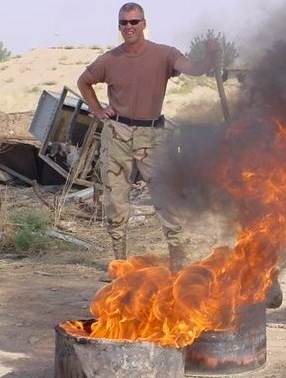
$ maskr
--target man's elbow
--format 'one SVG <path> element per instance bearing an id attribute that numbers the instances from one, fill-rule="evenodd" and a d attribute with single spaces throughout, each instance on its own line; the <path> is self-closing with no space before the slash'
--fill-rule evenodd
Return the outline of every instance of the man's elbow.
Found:
<path id="1" fill-rule="evenodd" d="M 81 92 L 87 90 L 91 88 L 93 83 L 93 79 L 88 71 L 86 70 L 80 75 L 78 79 L 77 84 L 78 87 Z"/>
<path id="2" fill-rule="evenodd" d="M 182 73 L 188 75 L 197 76 L 201 74 L 198 70 L 196 65 L 192 62 L 192 60 L 184 56 L 182 56 L 177 59 L 177 60 L 174 67 L 177 72 Z"/>
<path id="3" fill-rule="evenodd" d="M 87 84 L 86 79 L 85 79 L 83 74 L 81 74 L 77 81 L 77 86 L 81 92 L 83 90 L 87 87 Z"/>

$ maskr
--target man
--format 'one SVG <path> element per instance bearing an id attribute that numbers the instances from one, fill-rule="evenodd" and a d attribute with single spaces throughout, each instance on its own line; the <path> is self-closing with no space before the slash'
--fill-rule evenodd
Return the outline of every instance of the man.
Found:
<path id="1" fill-rule="evenodd" d="M 173 47 L 154 43 L 144 38 L 144 31 L 146 24 L 142 7 L 136 3 L 127 3 L 119 10 L 119 29 L 124 41 L 121 45 L 100 56 L 83 72 L 78 81 L 79 90 L 88 104 L 91 111 L 97 118 L 104 121 L 104 127 L 102 133 L 101 166 L 102 179 L 104 187 L 104 201 L 107 229 L 112 239 L 114 254 L 115 259 L 123 259 L 127 258 L 126 245 L 126 230 L 129 213 L 129 203 L 128 198 L 130 186 L 129 179 L 134 158 L 140 172 L 147 183 L 151 183 L 155 148 L 161 144 L 164 138 L 164 118 L 161 113 L 167 82 L 170 77 L 183 73 L 191 75 L 200 75 L 207 72 L 213 67 L 217 49 L 217 43 L 209 44 L 204 62 L 199 65 L 194 63 Z M 168 243 L 171 269 L 176 272 L 183 266 L 185 259 L 182 237 L 182 228 L 172 214 L 161 208 L 157 210 Z M 92 85 L 101 82 L 107 83 L 109 103 L 108 107 L 102 107 L 98 100 Z"/>

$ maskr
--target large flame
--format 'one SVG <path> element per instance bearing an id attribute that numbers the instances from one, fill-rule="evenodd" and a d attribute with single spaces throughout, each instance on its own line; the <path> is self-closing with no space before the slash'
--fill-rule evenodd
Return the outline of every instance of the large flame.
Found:
<path id="1" fill-rule="evenodd" d="M 90 308 L 95 320 L 89 333 L 85 333 L 81 323 L 71 322 L 65 324 L 67 331 L 97 338 L 146 340 L 176 347 L 180 347 L 191 344 L 202 332 L 209 330 L 225 330 L 235 327 L 236 314 L 240 307 L 246 304 L 263 301 L 277 271 L 279 252 L 286 239 L 286 127 L 280 120 L 268 120 L 267 125 L 263 122 L 258 126 L 265 129 L 266 136 L 261 143 L 253 146 L 249 143 L 236 153 L 227 151 L 232 146 L 231 141 L 241 137 L 248 125 L 239 123 L 226 130 L 224 148 L 213 171 L 213 181 L 232 197 L 239 206 L 239 224 L 236 245 L 232 248 L 224 247 L 216 248 L 206 259 L 186 267 L 173 275 L 162 261 L 148 257 L 130 257 L 127 261 L 115 260 L 109 266 L 110 275 L 115 279 L 96 294 L 92 301 Z"/>

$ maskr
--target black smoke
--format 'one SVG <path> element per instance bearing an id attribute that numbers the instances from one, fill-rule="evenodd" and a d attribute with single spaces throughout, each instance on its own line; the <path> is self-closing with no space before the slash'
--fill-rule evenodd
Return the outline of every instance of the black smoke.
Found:
<path id="1" fill-rule="evenodd" d="M 201 213 L 205 211 L 234 214 L 238 217 L 240 223 L 245 225 L 254 218 L 265 215 L 265 211 L 272 211 L 261 205 L 261 196 L 259 184 L 268 179 L 261 171 L 265 168 L 272 173 L 272 165 L 279 166 L 286 169 L 286 147 L 277 149 L 277 135 L 279 127 L 286 128 L 286 41 L 279 41 L 274 44 L 257 63 L 254 70 L 249 73 L 242 92 L 240 107 L 235 119 L 229 124 L 184 124 L 177 128 L 164 147 L 158 154 L 157 164 L 154 174 L 151 190 L 155 205 L 159 208 L 167 208 L 181 218 L 193 217 L 195 213 Z M 245 189 L 245 176 L 254 174 L 259 178 L 257 186 L 253 188 L 253 193 L 244 197 L 239 194 L 240 189 Z"/>

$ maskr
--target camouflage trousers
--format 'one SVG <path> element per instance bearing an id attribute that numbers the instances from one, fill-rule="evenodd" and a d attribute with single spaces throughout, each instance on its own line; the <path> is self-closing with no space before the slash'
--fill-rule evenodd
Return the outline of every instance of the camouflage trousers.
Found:
<path id="1" fill-rule="evenodd" d="M 130 179 L 134 160 L 144 180 L 147 184 L 151 182 L 152 178 L 152 173 L 155 161 L 154 156 L 155 150 L 162 144 L 165 139 L 167 131 L 162 128 L 128 126 L 124 124 L 111 120 L 106 120 L 104 124 L 101 137 L 101 151 L 100 155 L 101 173 L 104 190 L 103 200 L 107 230 L 112 238 L 114 254 L 114 258 L 126 258 L 126 233 L 130 207 L 129 203 Z M 163 209 L 156 209 L 156 204 L 154 204 L 155 208 L 160 219 L 165 236 L 169 245 L 175 247 L 182 244 L 182 228 L 172 215 Z"/>

